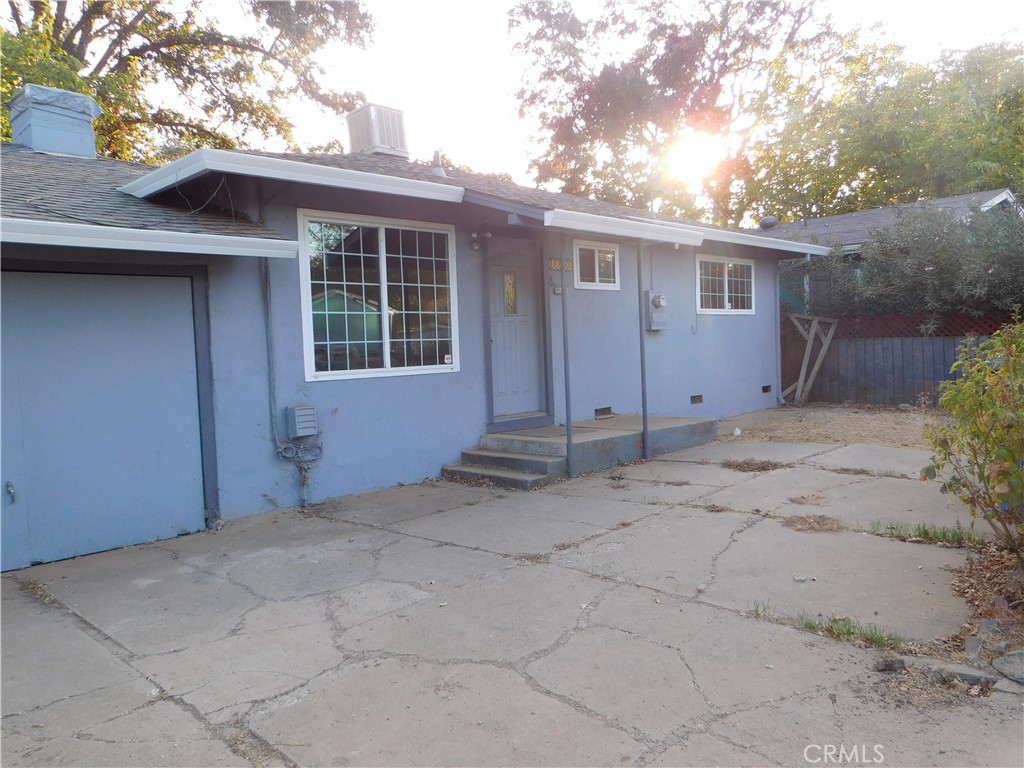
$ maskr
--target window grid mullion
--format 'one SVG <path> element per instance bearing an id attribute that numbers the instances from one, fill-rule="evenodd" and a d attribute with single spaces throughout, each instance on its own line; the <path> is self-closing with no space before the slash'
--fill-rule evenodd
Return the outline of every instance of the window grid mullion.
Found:
<path id="1" fill-rule="evenodd" d="M 381 294 L 379 311 L 381 316 L 381 320 L 383 351 L 383 366 L 385 370 L 391 369 L 391 334 L 389 284 L 387 272 L 386 235 L 386 227 L 382 226 L 378 228 L 378 266 L 380 277 L 380 286 Z"/>

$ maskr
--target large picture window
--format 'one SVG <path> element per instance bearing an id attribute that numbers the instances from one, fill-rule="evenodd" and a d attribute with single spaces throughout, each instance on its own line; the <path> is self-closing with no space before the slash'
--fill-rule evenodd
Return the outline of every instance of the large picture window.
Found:
<path id="1" fill-rule="evenodd" d="M 308 379 L 457 370 L 457 336 L 455 332 L 454 231 L 449 227 L 413 222 L 399 222 L 365 218 L 351 220 L 308 212 L 299 215 L 304 237 L 301 270 L 303 279 Z"/>
<path id="2" fill-rule="evenodd" d="M 698 312 L 713 314 L 754 314 L 754 262 L 745 260 L 733 260 L 715 257 L 697 256 L 697 288 Z"/>

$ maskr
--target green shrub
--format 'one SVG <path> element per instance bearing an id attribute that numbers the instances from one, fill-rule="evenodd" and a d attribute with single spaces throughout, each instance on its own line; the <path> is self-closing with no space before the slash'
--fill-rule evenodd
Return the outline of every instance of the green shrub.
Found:
<path id="1" fill-rule="evenodd" d="M 952 417 L 951 421 L 928 431 L 927 436 L 932 446 L 934 463 L 922 470 L 922 477 L 933 478 L 948 468 L 949 479 L 943 483 L 943 491 L 956 494 L 970 509 L 972 514 L 981 517 L 992 527 L 1000 541 L 1013 552 L 1024 571 L 1024 323 L 1017 308 L 1011 321 L 982 343 L 970 338 L 962 344 L 952 371 L 959 378 L 942 383 L 939 403 Z"/>

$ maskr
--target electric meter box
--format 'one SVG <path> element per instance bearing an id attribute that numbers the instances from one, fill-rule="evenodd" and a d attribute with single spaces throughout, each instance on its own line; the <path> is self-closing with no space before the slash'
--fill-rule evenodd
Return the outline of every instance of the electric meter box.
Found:
<path id="1" fill-rule="evenodd" d="M 655 331 L 667 329 L 668 323 L 666 308 L 668 301 L 667 296 L 663 293 L 651 290 L 645 291 L 647 327 L 648 330 Z"/>

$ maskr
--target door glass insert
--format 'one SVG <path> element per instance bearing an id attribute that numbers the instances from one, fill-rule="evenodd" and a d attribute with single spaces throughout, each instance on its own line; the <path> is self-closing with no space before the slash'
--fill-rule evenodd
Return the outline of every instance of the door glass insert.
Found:
<path id="1" fill-rule="evenodd" d="M 515 272 L 504 272 L 504 279 L 505 315 L 514 315 L 518 314 L 516 276 Z"/>

